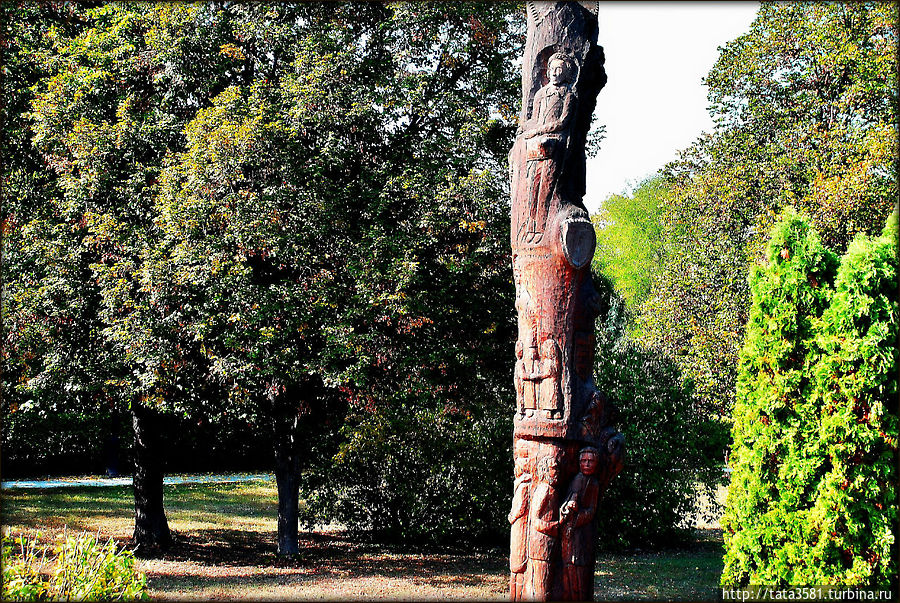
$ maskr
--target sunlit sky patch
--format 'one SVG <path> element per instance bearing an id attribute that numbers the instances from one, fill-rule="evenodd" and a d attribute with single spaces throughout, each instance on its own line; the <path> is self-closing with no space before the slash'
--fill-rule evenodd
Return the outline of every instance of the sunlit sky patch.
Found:
<path id="1" fill-rule="evenodd" d="M 708 113 L 707 89 L 701 82 L 718 58 L 718 47 L 748 31 L 759 6 L 758 2 L 601 2 L 599 8 L 599 42 L 604 47 L 609 81 L 599 95 L 595 112 L 599 124 L 606 124 L 606 137 L 597 156 L 588 160 L 586 206 L 593 214 L 609 195 L 626 191 L 676 157 L 679 150 L 687 147 L 704 131 L 712 131 L 713 123 Z"/>

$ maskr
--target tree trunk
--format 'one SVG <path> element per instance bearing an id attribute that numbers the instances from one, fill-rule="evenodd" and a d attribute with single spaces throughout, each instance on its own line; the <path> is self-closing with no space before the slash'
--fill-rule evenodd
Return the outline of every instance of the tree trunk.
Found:
<path id="1" fill-rule="evenodd" d="M 165 550 L 171 545 L 172 540 L 163 505 L 163 465 L 161 439 L 161 423 L 158 411 L 148 407 L 140 400 L 132 404 L 132 420 L 135 437 L 133 489 L 135 504 L 135 526 L 133 536 L 136 553 L 142 556 Z"/>
<path id="2" fill-rule="evenodd" d="M 299 437 L 300 417 L 307 407 L 304 401 L 294 389 L 276 385 L 270 391 L 270 399 L 272 403 L 273 437 L 275 464 L 275 473 L 278 496 L 277 539 L 279 555 L 290 555 L 299 553 L 298 531 L 299 511 L 299 485 L 300 463 Z"/>

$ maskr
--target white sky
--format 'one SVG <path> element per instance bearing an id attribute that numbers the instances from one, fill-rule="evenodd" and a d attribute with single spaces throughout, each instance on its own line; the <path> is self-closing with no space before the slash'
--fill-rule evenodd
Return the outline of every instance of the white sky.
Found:
<path id="1" fill-rule="evenodd" d="M 598 123 L 606 125 L 606 137 L 597 156 L 588 160 L 586 206 L 593 214 L 607 197 L 627 190 L 677 157 L 677 151 L 686 148 L 704 131 L 712 131 L 713 124 L 707 111 L 707 88 L 701 82 L 718 58 L 718 48 L 748 30 L 759 6 L 758 2 L 601 2 L 599 6 L 599 42 L 604 48 L 609 82 L 598 96 L 596 112 Z"/>

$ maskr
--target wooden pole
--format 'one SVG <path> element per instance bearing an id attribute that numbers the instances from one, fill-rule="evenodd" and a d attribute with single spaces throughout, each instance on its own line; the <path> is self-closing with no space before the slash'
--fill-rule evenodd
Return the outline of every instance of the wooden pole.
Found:
<path id="1" fill-rule="evenodd" d="M 518 323 L 514 377 L 517 401 L 514 423 L 515 484 L 511 513 L 510 596 L 512 600 L 592 600 L 596 533 L 594 521 L 600 499 L 610 480 L 621 471 L 624 439 L 612 426 L 614 410 L 593 384 L 594 324 L 599 304 L 589 268 L 597 239 L 582 200 L 585 192 L 585 143 L 597 95 L 606 82 L 603 50 L 597 43 L 597 3 L 565 2 L 527 2 L 528 30 L 523 67 L 520 127 L 510 157 L 512 211 L 511 245 Z"/>

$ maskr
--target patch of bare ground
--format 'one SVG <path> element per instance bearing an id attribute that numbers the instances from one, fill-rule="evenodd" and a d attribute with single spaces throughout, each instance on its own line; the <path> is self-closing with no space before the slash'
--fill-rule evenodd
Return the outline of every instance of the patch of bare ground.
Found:
<path id="1" fill-rule="evenodd" d="M 508 578 L 505 551 L 453 553 L 441 552 L 403 552 L 402 548 L 356 542 L 343 533 L 325 532 L 305 533 L 301 538 L 301 554 L 288 558 L 276 556 L 274 538 L 268 533 L 210 530 L 180 536 L 174 548 L 161 559 L 140 561 L 142 569 L 148 573 L 154 598 L 168 599 L 315 600 L 506 600 Z M 659 551 L 599 555 L 595 583 L 595 601 L 674 600 L 705 601 L 718 599 L 717 583 L 721 572 L 721 532 L 717 530 L 698 530 L 696 541 L 682 548 Z"/>
<path id="2" fill-rule="evenodd" d="M 332 532 L 312 532 L 301 535 L 300 554 L 282 558 L 275 554 L 274 535 L 267 533 L 226 530 L 206 530 L 178 536 L 174 547 L 159 559 L 139 561 L 141 569 L 147 573 L 154 598 L 175 599 L 310 600 L 421 600 L 472 599 L 476 600 L 505 599 L 507 591 L 506 558 L 499 550 L 493 553 L 413 553 L 383 546 L 356 542 L 345 534 Z"/>

